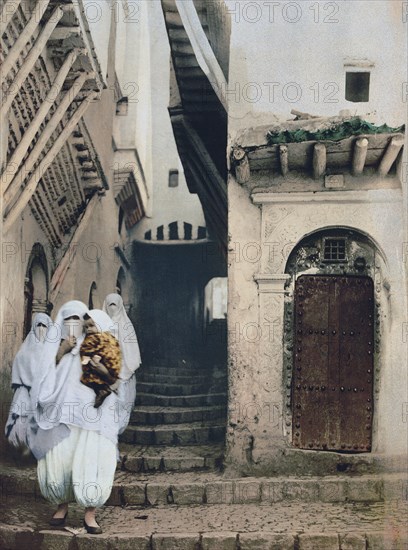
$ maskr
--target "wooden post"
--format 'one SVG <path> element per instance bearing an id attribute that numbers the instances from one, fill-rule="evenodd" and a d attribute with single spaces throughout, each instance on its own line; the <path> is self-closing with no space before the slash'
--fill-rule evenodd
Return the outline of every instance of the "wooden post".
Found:
<path id="1" fill-rule="evenodd" d="M 313 158 L 313 173 L 314 179 L 318 179 L 325 173 L 326 169 L 326 146 L 321 143 L 316 143 L 314 147 Z"/>
<path id="2" fill-rule="evenodd" d="M 366 159 L 368 148 L 368 138 L 361 138 L 356 140 L 355 144 L 353 157 L 352 162 L 352 174 L 355 176 L 361 175 L 363 171 Z"/>
<path id="3" fill-rule="evenodd" d="M 93 92 L 86 98 L 82 102 L 68 122 L 61 133 L 56 140 L 53 145 L 44 157 L 29 180 L 23 191 L 14 204 L 9 209 L 6 213 L 6 217 L 4 221 L 3 228 L 5 234 L 15 222 L 28 203 L 34 193 L 41 178 L 44 173 L 53 161 L 71 134 L 93 99 L 97 97 L 97 92 Z"/>
<path id="4" fill-rule="evenodd" d="M 64 255 L 58 265 L 52 277 L 50 285 L 50 300 L 52 303 L 55 299 L 72 261 L 76 253 L 76 245 L 81 237 L 91 218 L 96 205 L 100 199 L 99 195 L 95 193 L 89 202 L 68 247 Z"/>
<path id="5" fill-rule="evenodd" d="M 2 195 L 13 180 L 22 161 L 27 152 L 29 147 L 52 106 L 55 102 L 62 89 L 63 83 L 78 55 L 81 50 L 75 48 L 67 56 L 55 79 L 47 96 L 41 105 L 30 125 L 25 132 L 19 144 L 13 153 L 1 178 L 0 187 Z"/>
<path id="6" fill-rule="evenodd" d="M 6 0 L 3 5 L 0 16 L 0 36 L 2 36 L 15 13 L 16 13 L 22 0 Z"/>
<path id="7" fill-rule="evenodd" d="M 4 94 L 4 98 L 5 98 L 0 111 L 0 117 L 7 113 L 14 99 L 28 75 L 31 71 L 42 52 L 52 32 L 63 15 L 64 11 L 61 7 L 57 7 L 54 11 L 24 61 L 21 67 L 15 77 L 13 82 Z"/>
<path id="8" fill-rule="evenodd" d="M 281 172 L 283 176 L 286 176 L 289 170 L 288 159 L 288 149 L 287 145 L 280 145 L 279 148 L 279 154 L 280 160 Z"/>
<path id="9" fill-rule="evenodd" d="M 378 169 L 379 176 L 383 176 L 387 175 L 392 165 L 396 159 L 400 151 L 404 144 L 404 136 L 400 135 L 395 135 L 391 140 L 383 156 Z"/>
<path id="10" fill-rule="evenodd" d="M 243 184 L 248 182 L 250 178 L 250 168 L 248 158 L 246 153 L 244 149 L 240 147 L 234 147 L 232 154 L 233 163 L 234 165 L 236 178 L 238 183 Z"/>
<path id="11" fill-rule="evenodd" d="M 85 72 L 74 81 L 71 88 L 65 94 L 53 115 L 47 124 L 25 162 L 17 174 L 8 185 L 8 188 L 4 183 L 4 199 L 5 203 L 9 203 L 13 194 L 19 189 L 28 173 L 31 171 L 48 141 L 57 128 L 68 108 L 79 92 L 88 76 Z M 3 181 L 2 183 L 2 190 L 3 188 Z M 7 182 L 7 177 L 5 181 Z"/>
<path id="12" fill-rule="evenodd" d="M 28 22 L 20 35 L 9 51 L 7 56 L 3 62 L 2 69 L 2 74 L 3 78 L 6 77 L 9 72 L 20 56 L 24 47 L 31 38 L 36 28 L 40 25 L 40 21 L 44 14 L 48 6 L 50 0 L 40 0 L 35 7 Z"/>

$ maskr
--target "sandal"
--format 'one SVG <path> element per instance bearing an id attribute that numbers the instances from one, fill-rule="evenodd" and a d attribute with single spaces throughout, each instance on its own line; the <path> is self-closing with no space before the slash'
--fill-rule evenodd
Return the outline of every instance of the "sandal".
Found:
<path id="1" fill-rule="evenodd" d="M 100 526 L 94 527 L 88 525 L 84 519 L 83 523 L 86 530 L 88 534 L 100 534 L 103 532 Z"/>
<path id="2" fill-rule="evenodd" d="M 63 518 L 58 518 L 52 517 L 49 521 L 49 525 L 54 526 L 63 526 L 68 515 L 68 510 Z"/>

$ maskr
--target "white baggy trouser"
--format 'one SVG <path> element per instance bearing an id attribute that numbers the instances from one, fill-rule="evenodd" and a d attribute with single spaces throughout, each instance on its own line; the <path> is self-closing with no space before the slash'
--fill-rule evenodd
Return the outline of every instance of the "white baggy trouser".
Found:
<path id="1" fill-rule="evenodd" d="M 110 440 L 94 431 L 84 429 L 70 424 L 70 435 L 47 452 L 46 456 L 38 461 L 37 471 L 39 484 L 42 495 L 52 503 L 57 504 L 74 501 L 85 507 L 102 507 L 110 495 L 115 473 L 117 452 L 115 444 Z"/>

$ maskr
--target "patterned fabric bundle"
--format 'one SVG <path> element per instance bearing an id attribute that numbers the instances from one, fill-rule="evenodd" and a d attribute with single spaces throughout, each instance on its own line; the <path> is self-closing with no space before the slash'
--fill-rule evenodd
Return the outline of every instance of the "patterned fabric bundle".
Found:
<path id="1" fill-rule="evenodd" d="M 118 379 L 121 367 L 121 354 L 119 342 L 116 338 L 107 332 L 91 334 L 86 336 L 80 348 L 80 352 L 81 358 L 85 356 L 92 357 L 99 354 L 102 363 L 107 369 L 112 377 L 116 380 Z M 87 386 L 95 387 L 92 385 L 106 385 L 106 381 L 101 378 L 91 367 L 89 363 L 87 364 L 82 364 L 83 373 L 80 381 Z"/>

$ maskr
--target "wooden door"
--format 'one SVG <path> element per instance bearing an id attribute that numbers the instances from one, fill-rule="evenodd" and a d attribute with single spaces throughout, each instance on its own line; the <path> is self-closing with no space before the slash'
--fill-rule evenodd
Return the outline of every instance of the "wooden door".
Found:
<path id="1" fill-rule="evenodd" d="M 374 313 L 373 282 L 369 277 L 317 276 L 304 275 L 297 279 L 295 291 L 295 340 L 292 401 L 293 405 L 293 443 L 297 448 L 357 452 L 371 451 L 373 406 L 373 317 Z"/>

